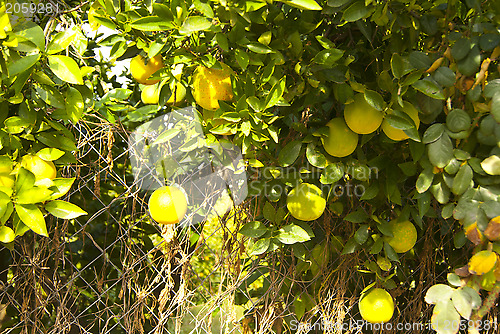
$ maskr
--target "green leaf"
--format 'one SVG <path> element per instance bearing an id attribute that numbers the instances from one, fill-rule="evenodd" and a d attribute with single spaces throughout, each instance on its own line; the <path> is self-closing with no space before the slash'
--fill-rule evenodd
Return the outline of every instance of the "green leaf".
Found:
<path id="1" fill-rule="evenodd" d="M 76 89 L 72 87 L 69 87 L 66 92 L 65 101 L 65 108 L 69 119 L 75 124 L 80 120 L 84 112 L 84 101 L 82 96 L 80 92 Z"/>
<path id="2" fill-rule="evenodd" d="M 0 218 L 4 218 L 3 217 L 6 213 L 8 210 L 8 206 L 11 201 L 10 197 L 6 194 L 4 192 L 0 191 Z M 2 224 L 5 222 L 1 222 Z"/>
<path id="3" fill-rule="evenodd" d="M 296 140 L 288 143 L 279 153 L 278 157 L 278 161 L 281 167 L 287 167 L 293 164 L 299 156 L 302 145 L 301 141 Z"/>
<path id="4" fill-rule="evenodd" d="M 304 242 L 310 240 L 309 234 L 303 228 L 299 226 L 294 224 L 290 224 L 283 227 L 278 231 L 277 239 L 284 244 L 292 244 Z"/>
<path id="5" fill-rule="evenodd" d="M 53 186 L 49 188 L 49 189 L 53 191 L 52 195 L 50 196 L 50 200 L 53 200 L 61 197 L 67 194 L 75 180 L 75 178 L 56 178 L 52 180 L 53 184 Z"/>
<path id="6" fill-rule="evenodd" d="M 25 56 L 16 61 L 11 62 L 8 67 L 8 73 L 9 77 L 13 77 L 27 70 L 33 66 L 39 60 L 40 56 L 40 54 L 33 54 L 35 55 L 31 55 Z"/>
<path id="7" fill-rule="evenodd" d="M 352 22 L 357 21 L 370 15 L 374 10 L 373 6 L 369 6 L 365 5 L 365 1 L 357 1 L 350 6 L 346 9 L 344 10 L 342 18 L 346 21 L 348 22 Z"/>
<path id="8" fill-rule="evenodd" d="M 359 210 L 349 213 L 344 219 L 344 220 L 355 223 L 359 223 L 366 222 L 369 217 L 367 213 L 362 209 L 357 209 Z"/>
<path id="9" fill-rule="evenodd" d="M 173 22 L 168 20 L 164 17 L 152 16 L 145 16 L 134 21 L 129 25 L 134 29 L 145 31 L 165 31 L 174 28 Z"/>
<path id="10" fill-rule="evenodd" d="M 454 290 L 451 297 L 453 304 L 455 308 L 463 318 L 469 320 L 472 312 L 472 299 L 470 295 L 468 293 L 461 289 L 458 289 Z"/>
<path id="11" fill-rule="evenodd" d="M 494 94 L 491 101 L 491 114 L 498 124 L 499 122 L 500 124 L 500 92 L 498 92 Z"/>
<path id="12" fill-rule="evenodd" d="M 399 79 L 400 78 L 405 74 L 405 62 L 403 58 L 398 54 L 394 53 L 391 58 L 391 69 L 394 76 Z"/>
<path id="13" fill-rule="evenodd" d="M 432 124 L 425 132 L 423 136 L 422 143 L 427 144 L 434 142 L 439 139 L 442 135 L 444 133 L 445 129 L 444 125 L 441 123 L 435 123 L 437 124 Z"/>
<path id="14" fill-rule="evenodd" d="M 33 231 L 38 234 L 44 236 L 48 237 L 48 234 L 44 217 L 41 211 L 36 205 L 32 204 L 28 204 L 24 205 L 20 204 L 16 204 L 15 207 L 16 212 L 22 222 Z"/>
<path id="15" fill-rule="evenodd" d="M 272 222 L 274 222 L 276 213 L 275 209 L 270 202 L 266 202 L 263 208 L 263 212 L 264 218 Z"/>
<path id="16" fill-rule="evenodd" d="M 246 45 L 249 50 L 258 54 L 265 54 L 274 53 L 275 51 L 267 46 L 261 43 L 250 43 Z"/>
<path id="17" fill-rule="evenodd" d="M 427 191 L 431 185 L 434 177 L 433 169 L 430 167 L 425 169 L 424 169 L 419 176 L 416 183 L 416 188 L 419 193 L 423 193 Z"/>
<path id="18" fill-rule="evenodd" d="M 0 226 L 0 242 L 4 243 L 8 243 L 13 242 L 16 236 L 14 232 L 10 227 L 4 226 Z"/>
<path id="19" fill-rule="evenodd" d="M 364 93 L 364 97 L 367 102 L 374 108 L 380 111 L 384 110 L 385 104 L 383 97 L 377 92 L 370 90 L 366 89 Z"/>
<path id="20" fill-rule="evenodd" d="M 71 29 L 66 30 L 58 33 L 52 38 L 47 47 L 47 53 L 50 54 L 55 54 L 60 52 L 64 50 L 70 45 L 77 35 L 76 36 L 76 31 Z"/>
<path id="21" fill-rule="evenodd" d="M 65 101 L 63 96 L 56 88 L 49 86 L 40 86 L 36 85 L 35 88 L 36 91 L 42 100 L 46 103 L 56 108 L 60 109 L 64 109 L 65 107 Z"/>
<path id="22" fill-rule="evenodd" d="M 176 136 L 181 130 L 178 128 L 171 128 L 173 129 L 169 129 L 164 132 L 163 132 L 157 137 L 153 143 L 153 146 L 160 144 L 162 144 L 168 142 Z"/>
<path id="23" fill-rule="evenodd" d="M 322 10 L 322 8 L 316 1 L 312 0 L 283 0 L 282 2 L 288 5 L 299 9 L 306 10 Z"/>
<path id="24" fill-rule="evenodd" d="M 314 57 L 313 62 L 330 67 L 331 66 L 338 60 L 343 56 L 344 52 L 343 50 L 335 49 L 326 49 L 321 51 Z"/>
<path id="25" fill-rule="evenodd" d="M 17 116 L 12 116 L 5 120 L 4 123 L 6 129 L 9 134 L 18 134 L 24 131 L 24 129 L 28 128 L 31 124 L 24 119 L 21 118 Z"/>
<path id="26" fill-rule="evenodd" d="M 452 192 L 456 195 L 460 195 L 462 194 L 470 187 L 473 176 L 473 172 L 471 167 L 466 163 L 467 164 L 462 165 L 459 170 L 455 176 L 454 181 L 453 179 Z"/>
<path id="27" fill-rule="evenodd" d="M 246 69 L 249 63 L 249 56 L 246 52 L 239 49 L 238 48 L 235 52 L 236 61 L 237 61 L 239 66 L 244 70 Z"/>
<path id="28" fill-rule="evenodd" d="M 443 168 L 454 158 L 453 151 L 453 145 L 448 135 L 444 134 L 437 140 L 427 145 L 428 149 L 428 154 L 430 162 L 435 166 L 439 168 Z"/>
<path id="29" fill-rule="evenodd" d="M 492 155 L 481 162 L 481 167 L 487 174 L 492 175 L 500 175 L 500 157 L 496 155 Z"/>
<path id="30" fill-rule="evenodd" d="M 242 226 L 238 233 L 240 233 L 245 236 L 254 238 L 258 238 L 265 234 L 268 230 L 268 228 L 263 224 L 259 221 L 252 221 Z"/>
<path id="31" fill-rule="evenodd" d="M 192 33 L 195 32 L 203 30 L 208 30 L 212 25 L 211 21 L 205 17 L 201 16 L 191 16 L 186 19 L 183 24 L 179 31 L 182 34 L 187 35 Z"/>
<path id="32" fill-rule="evenodd" d="M 255 243 L 250 251 L 250 255 L 258 255 L 262 254 L 267 251 L 270 245 L 270 240 L 269 238 L 265 238 L 259 240 Z"/>
<path id="33" fill-rule="evenodd" d="M 56 148 L 44 148 L 37 152 L 36 155 L 40 157 L 42 159 L 46 161 L 54 161 L 62 157 L 65 153 L 65 152 L 60 150 Z"/>
<path id="34" fill-rule="evenodd" d="M 341 255 L 351 254 L 352 253 L 356 251 L 359 247 L 359 245 L 354 238 L 350 238 L 345 244 L 341 253 Z"/>
<path id="35" fill-rule="evenodd" d="M 448 187 L 445 183 L 446 182 L 442 181 L 431 185 L 430 190 L 433 195 L 440 204 L 444 204 L 448 203 L 450 196 L 450 191 Z"/>
<path id="36" fill-rule="evenodd" d="M 365 243 L 367 241 L 369 234 L 370 226 L 366 224 L 362 224 L 355 233 L 354 237 L 357 243 L 361 245 Z"/>
<path id="37" fill-rule="evenodd" d="M 83 85 L 83 81 L 79 66 L 73 59 L 67 56 L 57 55 L 48 56 L 49 66 L 53 73 L 62 80 L 69 83 L 74 84 Z"/>
<path id="38" fill-rule="evenodd" d="M 419 80 L 412 84 L 412 87 L 430 97 L 435 99 L 444 100 L 445 98 L 444 92 L 440 86 L 434 82 L 427 80 Z"/>
<path id="39" fill-rule="evenodd" d="M 285 87 L 286 81 L 286 76 L 283 76 L 272 88 L 266 98 L 265 106 L 264 110 L 265 109 L 272 107 L 277 104 L 283 95 Z"/>
<path id="40" fill-rule="evenodd" d="M 338 162 L 339 163 L 335 163 L 327 165 L 323 171 L 320 178 L 320 182 L 323 184 L 332 184 L 340 180 L 344 175 L 344 167 L 342 163 Z"/>
<path id="41" fill-rule="evenodd" d="M 41 51 L 45 50 L 45 37 L 44 32 L 41 27 L 31 21 L 27 20 L 14 27 L 14 31 L 17 36 L 24 38 L 32 43 Z"/>
<path id="42" fill-rule="evenodd" d="M 35 186 L 31 188 L 25 189 L 17 194 L 15 200 L 16 204 L 33 204 L 48 201 L 53 192 L 47 188 Z"/>
<path id="43" fill-rule="evenodd" d="M 255 96 L 251 96 L 247 98 L 246 101 L 254 111 L 259 112 L 260 112 L 263 110 L 264 106 L 263 104 L 264 104 L 260 99 Z"/>
<path id="44" fill-rule="evenodd" d="M 447 299 L 437 303 L 433 310 L 433 314 L 431 318 L 431 324 L 433 329 L 439 334 L 454 334 L 458 332 L 460 323 L 460 314 L 456 310 L 451 300 Z"/>
<path id="45" fill-rule="evenodd" d="M 66 219 L 73 219 L 83 215 L 87 215 L 87 213 L 76 205 L 65 201 L 57 200 L 53 200 L 45 205 L 45 209 L 54 216 L 59 218 Z"/>
<path id="46" fill-rule="evenodd" d="M 314 144 L 315 143 L 309 143 L 306 150 L 306 157 L 309 163 L 315 167 L 322 168 L 326 167 L 328 163 L 328 162 L 325 156 L 318 150 Z"/>

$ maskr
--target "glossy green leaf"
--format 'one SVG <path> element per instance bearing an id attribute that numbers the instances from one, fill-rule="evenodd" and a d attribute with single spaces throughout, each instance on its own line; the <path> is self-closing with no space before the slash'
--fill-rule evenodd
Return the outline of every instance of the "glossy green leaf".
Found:
<path id="1" fill-rule="evenodd" d="M 238 233 L 240 233 L 245 236 L 254 238 L 258 238 L 265 234 L 268 230 L 268 228 L 263 224 L 259 221 L 252 221 L 242 226 Z"/>
<path id="2" fill-rule="evenodd" d="M 427 145 L 428 149 L 428 154 L 430 162 L 435 166 L 439 168 L 443 168 L 454 158 L 453 151 L 453 145 L 448 135 L 444 134 L 437 140 Z"/>
<path id="3" fill-rule="evenodd" d="M 307 146 L 306 151 L 306 157 L 308 161 L 311 165 L 319 168 L 323 168 L 327 166 L 328 162 L 324 154 L 319 151 L 313 143 L 309 143 Z"/>
<path id="4" fill-rule="evenodd" d="M 496 155 L 491 155 L 491 156 L 485 159 L 481 162 L 481 166 L 482 168 L 487 174 L 492 175 L 500 175 L 500 157 Z"/>
<path id="5" fill-rule="evenodd" d="M 6 226 L 0 226 L 0 242 L 4 243 L 8 243 L 13 242 L 16 236 L 14 232 L 10 227 Z"/>
<path id="6" fill-rule="evenodd" d="M 466 164 L 462 165 L 459 170 L 455 176 L 453 181 L 452 192 L 456 195 L 461 195 L 471 186 L 471 182 L 473 177 L 473 172 L 471 167 L 466 163 Z"/>
<path id="7" fill-rule="evenodd" d="M 80 92 L 76 89 L 72 87 L 69 87 L 66 92 L 65 101 L 66 101 L 65 105 L 67 114 L 69 119 L 75 124 L 80 120 L 83 115 L 84 111 L 84 103 L 83 98 Z"/>
<path id="8" fill-rule="evenodd" d="M 202 16 L 191 16 L 186 19 L 182 25 L 182 26 L 179 31 L 182 34 L 191 34 L 191 33 L 203 30 L 208 30 L 212 25 L 211 21 L 207 18 Z"/>
<path id="9" fill-rule="evenodd" d="M 79 66 L 73 59 L 67 56 L 57 55 L 48 56 L 49 66 L 53 73 L 62 80 L 69 83 L 74 84 L 82 85 L 83 81 Z"/>
<path id="10" fill-rule="evenodd" d="M 41 211 L 36 205 L 32 204 L 28 204 L 24 205 L 20 204 L 16 204 L 15 207 L 16 212 L 22 222 L 33 231 L 38 234 L 44 236 L 48 237 L 48 234 L 44 217 Z"/>
<path id="11" fill-rule="evenodd" d="M 16 76 L 21 73 L 28 70 L 30 68 L 40 59 L 40 54 L 36 54 L 32 55 L 28 55 L 23 57 L 17 61 L 11 62 L 8 66 L 8 74 L 11 78 L 12 77 Z"/>
<path id="12" fill-rule="evenodd" d="M 277 238 L 279 241 L 285 244 L 292 244 L 304 242 L 310 240 L 309 234 L 300 226 L 294 224 L 290 224 L 283 227 L 278 231 Z"/>
<path id="13" fill-rule="evenodd" d="M 431 168 L 427 168 L 422 171 L 417 180 L 416 184 L 416 188 L 419 193 L 423 193 L 427 191 L 431 185 L 434 178 L 433 169 Z"/>
<path id="14" fill-rule="evenodd" d="M 444 100 L 445 98 L 442 88 L 440 86 L 433 82 L 428 80 L 420 80 L 413 83 L 412 87 L 430 97 L 435 99 Z"/>
<path id="15" fill-rule="evenodd" d="M 16 204 L 33 204 L 48 201 L 53 192 L 47 188 L 43 187 L 34 186 L 34 187 L 26 189 L 16 194 L 16 198 L 15 200 Z"/>
<path id="16" fill-rule="evenodd" d="M 316 1 L 312 0 L 282 0 L 282 2 L 288 5 L 299 9 L 306 10 L 322 10 L 322 8 Z"/>
<path id="17" fill-rule="evenodd" d="M 265 253 L 268 249 L 270 245 L 271 241 L 269 238 L 265 238 L 257 241 L 253 246 L 250 251 L 250 255 L 259 255 Z"/>
<path id="18" fill-rule="evenodd" d="M 87 213 L 76 205 L 65 201 L 57 200 L 53 200 L 45 205 L 45 209 L 54 216 L 59 218 L 66 219 L 73 219 L 83 215 L 87 215 Z"/>
<path id="19" fill-rule="evenodd" d="M 296 141 L 292 141 L 287 144 L 279 153 L 278 157 L 278 161 L 282 167 L 287 167 L 291 165 L 295 162 L 299 155 L 302 146 L 302 142 L 297 140 Z"/>

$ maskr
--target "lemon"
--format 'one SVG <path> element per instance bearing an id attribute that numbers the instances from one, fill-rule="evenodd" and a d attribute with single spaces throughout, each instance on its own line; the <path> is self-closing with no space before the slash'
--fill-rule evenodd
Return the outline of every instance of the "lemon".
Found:
<path id="1" fill-rule="evenodd" d="M 326 201 L 323 196 L 321 189 L 312 184 L 302 183 L 290 191 L 287 197 L 287 207 L 291 215 L 295 218 L 304 221 L 311 221 L 320 217 L 324 212 L 326 205 Z"/>
<path id="2" fill-rule="evenodd" d="M 391 247 L 398 253 L 404 253 L 413 248 L 417 240 L 417 232 L 415 226 L 409 221 L 406 221 L 398 223 L 393 222 L 391 223 L 392 227 L 393 236 L 388 242 Z"/>
<path id="3" fill-rule="evenodd" d="M 179 82 L 173 82 L 169 85 L 171 93 L 171 94 L 170 98 L 166 101 L 167 104 L 171 104 L 178 103 L 184 100 L 184 99 L 186 95 L 186 88 Z"/>
<path id="4" fill-rule="evenodd" d="M 164 67 L 163 61 L 161 55 L 158 55 L 150 59 L 145 64 L 145 59 L 142 55 L 138 55 L 132 59 L 130 63 L 130 70 L 131 74 L 136 81 L 142 84 L 147 85 L 151 85 L 159 82 L 159 79 L 154 80 L 152 79 L 148 79 L 149 77 L 160 69 Z"/>
<path id="5" fill-rule="evenodd" d="M 358 134 L 368 134 L 373 132 L 377 130 L 380 126 L 383 120 L 383 114 L 379 111 L 371 106 L 365 99 L 363 94 L 357 94 L 354 98 L 354 102 L 349 104 L 345 106 L 344 113 L 344 118 L 346 123 L 350 129 L 354 132 Z"/>
<path id="6" fill-rule="evenodd" d="M 213 69 L 202 66 L 197 68 L 193 77 L 193 83 L 192 87 L 193 91 L 193 96 L 197 104 L 203 108 L 209 110 L 217 110 L 219 107 L 219 101 L 230 101 L 233 97 L 233 93 L 231 83 L 231 77 L 234 73 L 231 68 L 224 64 L 221 64 L 223 69 Z"/>
<path id="7" fill-rule="evenodd" d="M 359 307 L 360 313 L 363 319 L 371 323 L 377 323 L 388 322 L 392 318 L 394 311 L 394 302 L 391 295 L 385 290 L 380 288 L 376 288 L 363 295 L 362 295 L 358 305 Z"/>
<path id="8" fill-rule="evenodd" d="M 381 126 L 384 133 L 391 139 L 395 141 L 399 141 L 404 140 L 409 138 L 407 134 L 403 130 L 397 129 L 390 125 L 387 120 L 384 119 Z M 418 110 L 413 107 L 410 103 L 405 101 L 404 103 L 404 107 L 402 111 L 409 115 L 415 124 L 417 129 L 419 128 L 420 120 L 418 114 Z"/>
<path id="9" fill-rule="evenodd" d="M 349 155 L 354 152 L 357 146 L 358 140 L 358 135 L 349 128 L 346 124 L 343 118 L 334 118 L 327 123 L 329 130 L 328 136 L 326 138 L 322 138 L 323 145 L 327 153 L 335 157 L 344 157 Z"/>
<path id="10" fill-rule="evenodd" d="M 148 85 L 142 90 L 141 95 L 141 99 L 144 104 L 158 104 L 159 102 L 159 94 L 158 87 L 155 85 Z"/>
<path id="11" fill-rule="evenodd" d="M 187 201 L 185 195 L 179 188 L 172 186 L 164 186 L 155 190 L 150 197 L 148 204 L 149 211 L 152 218 L 157 222 L 161 224 L 174 224 L 183 219 L 187 211 Z"/>
<path id="12" fill-rule="evenodd" d="M 38 156 L 34 155 L 25 155 L 21 161 L 21 166 L 32 172 L 35 176 L 36 181 L 48 178 L 49 179 L 54 179 L 56 176 L 56 169 L 54 163 L 51 161 L 47 161 L 42 159 Z"/>

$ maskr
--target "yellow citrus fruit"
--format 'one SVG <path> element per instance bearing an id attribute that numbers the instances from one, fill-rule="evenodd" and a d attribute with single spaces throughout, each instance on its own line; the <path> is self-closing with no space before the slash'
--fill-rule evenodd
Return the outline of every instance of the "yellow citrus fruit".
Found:
<path id="1" fill-rule="evenodd" d="M 392 318 L 394 311 L 394 302 L 392 296 L 385 290 L 380 288 L 376 288 L 363 295 L 362 295 L 358 305 L 359 307 L 360 313 L 363 319 L 371 323 L 377 323 L 388 322 Z"/>
<path id="2" fill-rule="evenodd" d="M 357 94 L 354 98 L 354 102 L 351 103 L 345 106 L 344 113 L 344 118 L 346 123 L 351 130 L 356 133 L 361 134 L 368 134 L 373 132 L 377 130 L 381 124 L 383 120 L 383 114 L 379 111 L 371 106 L 365 99 L 363 94 Z"/>
<path id="3" fill-rule="evenodd" d="M 406 221 L 398 223 L 393 222 L 391 223 L 392 227 L 393 236 L 388 242 L 391 247 L 398 253 L 404 253 L 413 248 L 417 240 L 417 232 L 415 226 L 409 221 Z"/>
<path id="4" fill-rule="evenodd" d="M 304 221 L 311 221 L 320 217 L 324 212 L 326 205 L 326 201 L 323 196 L 321 189 L 312 184 L 302 183 L 290 191 L 287 197 L 287 207 L 291 215 L 295 218 Z"/>
<path id="5" fill-rule="evenodd" d="M 138 82 L 145 85 L 151 85 L 159 82 L 159 79 L 156 80 L 148 79 L 150 76 L 160 69 L 164 67 L 163 61 L 161 55 L 158 55 L 150 59 L 145 64 L 145 59 L 142 55 L 138 55 L 132 59 L 130 63 L 130 71 L 134 79 Z"/>
<path id="6" fill-rule="evenodd" d="M 146 86 L 145 86 L 141 93 L 141 99 L 144 104 L 158 104 L 159 102 L 159 93 L 157 85 L 148 85 Z"/>
<path id="7" fill-rule="evenodd" d="M 46 161 L 35 155 L 25 155 L 21 161 L 21 166 L 32 172 L 35 176 L 36 181 L 48 178 L 49 179 L 54 179 L 56 176 L 56 167 L 52 161 Z"/>
<path id="8" fill-rule="evenodd" d="M 169 104 L 179 103 L 179 102 L 183 101 L 186 95 L 186 89 L 180 82 L 176 82 L 176 83 L 172 82 L 170 85 L 171 95 L 169 99 L 168 99 L 166 103 Z"/>
<path id="9" fill-rule="evenodd" d="M 329 131 L 327 138 L 322 138 L 323 145 L 327 153 L 335 157 L 344 157 L 349 155 L 354 152 L 357 146 L 358 140 L 358 135 L 349 128 L 342 117 L 331 119 L 327 124 Z"/>
<path id="10" fill-rule="evenodd" d="M 193 96 L 197 104 L 203 108 L 209 110 L 215 110 L 219 108 L 219 101 L 230 101 L 233 97 L 233 93 L 231 83 L 231 77 L 234 73 L 231 68 L 224 64 L 221 64 L 223 69 L 212 69 L 202 66 L 197 68 L 193 77 L 193 83 L 192 87 L 193 91 Z"/>
<path id="11" fill-rule="evenodd" d="M 155 190 L 150 197 L 148 204 L 149 211 L 152 218 L 157 222 L 161 224 L 174 224 L 183 219 L 187 211 L 187 201 L 185 195 L 179 188 L 172 186 L 164 186 Z"/>
<path id="12" fill-rule="evenodd" d="M 397 129 L 390 125 L 387 120 L 384 119 L 381 126 L 384 133 L 391 139 L 395 141 L 399 141 L 404 140 L 409 138 L 407 134 L 403 130 Z M 409 115 L 414 122 L 418 130 L 420 124 L 420 120 L 418 114 L 418 110 L 414 107 L 410 103 L 405 101 L 404 103 L 404 107 L 402 111 Z"/>

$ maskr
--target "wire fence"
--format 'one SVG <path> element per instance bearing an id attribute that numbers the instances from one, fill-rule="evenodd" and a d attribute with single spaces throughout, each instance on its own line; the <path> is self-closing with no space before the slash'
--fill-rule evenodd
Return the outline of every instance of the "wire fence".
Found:
<path id="1" fill-rule="evenodd" d="M 414 253 L 404 255 L 396 270 L 396 287 L 390 291 L 396 302 L 395 315 L 391 321 L 392 328 L 359 328 L 361 317 L 356 303 L 362 289 L 373 281 L 373 276 L 363 272 L 366 259 L 374 256 L 360 251 L 345 255 L 339 253 L 338 236 L 345 240 L 356 231 L 353 225 L 326 209 L 321 222 L 314 222 L 311 227 L 316 237 L 316 247 L 307 250 L 303 261 L 294 256 L 292 247 L 283 247 L 261 255 L 249 255 L 249 239 L 237 233 L 241 226 L 258 216 L 258 198 L 250 198 L 224 214 L 195 225 L 179 227 L 160 226 L 150 219 L 147 212 L 148 192 L 139 188 L 130 169 L 129 132 L 118 124 L 111 124 L 96 116 L 73 127 L 78 142 L 77 163 L 63 171 L 67 177 L 77 177 L 68 199 L 87 211 L 89 215 L 71 220 L 48 219 L 49 238 L 29 234 L 17 239 L 13 251 L 3 248 L 0 252 L 0 333 L 100 333 L 331 333 L 407 332 L 416 333 L 433 332 L 425 325 L 430 321 L 431 309 L 424 301 L 425 291 L 434 284 L 446 281 L 446 276 L 457 264 L 466 262 L 466 251 L 454 252 L 452 225 L 446 234 L 437 219 L 426 220 Z M 449 255 L 460 253 L 450 262 Z M 404 324 L 403 330 L 395 324 Z"/>

